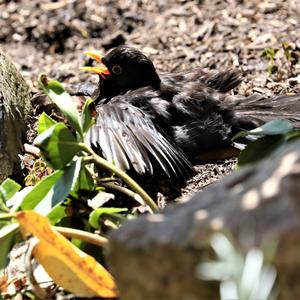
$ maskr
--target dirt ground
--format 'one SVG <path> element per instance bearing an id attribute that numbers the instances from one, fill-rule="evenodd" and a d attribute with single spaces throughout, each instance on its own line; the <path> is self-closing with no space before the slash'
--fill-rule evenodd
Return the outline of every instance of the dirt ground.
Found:
<path id="1" fill-rule="evenodd" d="M 299 65 L 300 41 L 299 37 L 300 19 L 300 2 L 295 0 L 226 0 L 200 0 L 196 1 L 170 0 L 118 0 L 114 1 L 104 0 L 72 0 L 44 1 L 30 0 L 8 1 L 0 1 L 0 47 L 8 54 L 19 68 L 35 94 L 38 90 L 36 82 L 39 73 L 43 72 L 67 85 L 96 80 L 78 69 L 88 60 L 82 53 L 86 50 L 97 49 L 105 52 L 110 48 L 124 43 L 135 46 L 151 57 L 160 71 L 186 70 L 200 65 L 205 68 L 216 69 L 237 68 L 245 72 L 245 81 L 233 92 L 242 95 L 248 95 L 255 92 L 266 94 L 290 93 L 300 91 Z M 196 166 L 197 175 L 189 182 L 183 193 L 189 193 L 200 189 L 232 171 L 235 165 L 235 159 Z M 288 60 L 283 51 L 279 51 L 274 59 L 261 57 L 265 48 L 282 49 L 282 42 L 287 42 L 291 56 Z M 278 72 L 272 75 L 267 71 L 268 65 L 276 65 Z"/>

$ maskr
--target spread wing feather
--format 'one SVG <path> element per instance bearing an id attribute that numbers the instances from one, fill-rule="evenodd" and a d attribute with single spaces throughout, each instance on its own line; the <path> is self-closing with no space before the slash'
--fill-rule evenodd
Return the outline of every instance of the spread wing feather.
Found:
<path id="1" fill-rule="evenodd" d="M 124 170 L 134 169 L 137 173 L 142 175 L 146 173 L 153 174 L 155 166 L 159 165 L 168 177 L 176 176 L 187 177 L 192 173 L 193 168 L 188 159 L 182 151 L 174 146 L 165 136 L 153 123 L 150 117 L 148 116 L 140 109 L 127 103 L 109 103 L 100 105 L 97 109 L 97 116 L 96 123 L 90 130 L 87 136 L 88 141 L 95 147 L 99 149 L 104 157 L 109 161 Z"/>

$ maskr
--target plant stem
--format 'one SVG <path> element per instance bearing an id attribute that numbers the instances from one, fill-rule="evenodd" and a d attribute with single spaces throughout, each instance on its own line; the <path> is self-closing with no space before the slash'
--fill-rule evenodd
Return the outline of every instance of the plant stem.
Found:
<path id="1" fill-rule="evenodd" d="M 94 244 L 98 246 L 103 247 L 107 246 L 108 242 L 108 240 L 104 237 L 88 232 L 80 230 L 67 227 L 53 226 L 53 229 L 60 233 L 61 234 L 66 237 L 72 238 L 76 238 L 89 243 Z"/>
<path id="2" fill-rule="evenodd" d="M 101 186 L 107 189 L 111 189 L 122 193 L 132 198 L 140 204 L 143 204 L 143 200 L 140 195 L 134 192 L 129 189 L 119 185 L 117 185 L 113 183 L 103 183 L 105 182 L 101 183 Z"/>
<path id="3" fill-rule="evenodd" d="M 122 170 L 119 168 L 110 163 L 96 154 L 92 149 L 85 144 L 84 143 L 80 143 L 80 145 L 84 151 L 90 154 L 93 161 L 95 163 L 104 169 L 105 169 L 115 174 L 120 178 L 134 191 L 141 196 L 144 201 L 152 210 L 154 212 L 158 211 L 158 207 L 157 206 L 153 200 L 135 181 Z"/>

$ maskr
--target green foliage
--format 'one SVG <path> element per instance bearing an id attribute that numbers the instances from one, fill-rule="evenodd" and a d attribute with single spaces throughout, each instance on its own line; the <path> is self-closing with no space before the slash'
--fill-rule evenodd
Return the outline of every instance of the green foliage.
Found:
<path id="1" fill-rule="evenodd" d="M 121 216 L 117 214 L 119 213 L 128 211 L 127 210 L 126 208 L 103 207 L 95 209 L 90 215 L 89 218 L 89 223 L 92 227 L 96 228 L 100 228 L 99 220 L 102 215 L 111 215 L 120 219 Z"/>
<path id="2" fill-rule="evenodd" d="M 6 265 L 8 261 L 8 253 L 13 245 L 14 244 L 14 240 L 18 231 L 19 226 L 17 223 L 7 222 L 6 221 L 5 226 L 1 226 L 0 233 L 0 251 L 1 255 L 0 256 L 0 270 L 4 268 Z"/>
<path id="3" fill-rule="evenodd" d="M 99 219 L 105 216 L 110 216 L 118 226 L 124 219 L 120 214 L 127 212 L 127 208 L 103 208 L 100 203 L 94 208 L 88 205 L 89 197 L 95 198 L 96 193 L 103 193 L 103 187 L 98 186 L 93 166 L 94 164 L 111 174 L 118 176 L 134 190 L 154 210 L 158 208 L 150 197 L 124 172 L 97 155 L 88 145 L 84 143 L 85 136 L 94 122 L 95 109 L 93 100 L 87 99 L 80 115 L 70 96 L 59 82 L 47 79 L 46 75 L 40 75 L 40 84 L 43 90 L 65 115 L 70 126 L 57 122 L 45 113 L 40 116 L 37 129 L 38 135 L 34 142 L 39 147 L 47 165 L 40 162 L 35 166 L 34 173 L 45 173 L 47 176 L 30 180 L 27 177 L 27 182 L 35 182 L 36 186 L 23 188 L 9 178 L 0 185 L 0 222 L 0 268 L 5 266 L 7 255 L 13 244 L 19 226 L 13 222 L 14 212 L 22 210 L 34 210 L 48 217 L 51 223 L 55 225 L 78 216 L 73 211 L 72 205 L 79 207 L 80 212 L 87 218 L 82 223 L 85 229 L 92 230 L 88 222 L 95 228 L 99 228 Z M 49 166 L 55 171 L 49 175 Z M 118 190 L 122 190 L 122 186 L 118 186 Z"/>
<path id="4" fill-rule="evenodd" d="M 235 140 L 242 137 L 253 136 L 259 137 L 256 140 L 248 144 L 241 152 L 238 158 L 238 166 L 242 166 L 250 163 L 254 163 L 270 155 L 270 154 L 284 145 L 296 139 L 300 138 L 300 131 L 293 128 L 292 124 L 288 121 L 283 119 L 277 119 L 269 122 L 259 127 L 252 130 L 246 131 L 242 131 L 238 133 L 234 136 L 232 140 Z"/>
<path id="5" fill-rule="evenodd" d="M 34 142 L 42 151 L 43 155 L 50 166 L 55 169 L 60 169 L 65 167 L 81 149 L 81 147 L 76 139 L 72 134 L 68 128 L 62 123 L 57 123 L 42 133 L 36 138 Z"/>
<path id="6" fill-rule="evenodd" d="M 278 53 L 279 49 L 269 48 L 265 48 L 262 53 L 262 55 L 261 53 L 262 57 L 264 57 L 270 60 L 274 60 L 277 53 Z"/>
<path id="7" fill-rule="evenodd" d="M 44 91 L 58 107 L 63 113 L 67 118 L 69 122 L 80 136 L 81 141 L 83 141 L 83 128 L 80 115 L 73 101 L 71 96 L 67 93 L 63 87 L 58 81 L 52 80 L 48 80 L 45 74 L 41 74 L 40 77 L 40 85 Z"/>
<path id="8" fill-rule="evenodd" d="M 279 49 L 269 48 L 265 48 L 261 55 L 265 58 L 269 60 L 268 66 L 267 69 L 268 73 L 272 75 L 278 72 L 278 67 L 275 63 L 275 59 L 276 55 L 279 51 Z"/>
<path id="9" fill-rule="evenodd" d="M 267 70 L 270 75 L 282 76 L 282 73 L 284 73 L 284 69 L 287 69 L 289 77 L 294 76 L 294 66 L 299 60 L 300 54 L 298 50 L 293 48 L 289 42 L 285 41 L 281 43 L 281 48 L 265 48 L 262 53 L 261 56 L 265 58 L 269 61 L 268 63 Z"/>
<path id="10" fill-rule="evenodd" d="M 9 210 L 6 205 L 6 202 L 14 196 L 21 188 L 21 187 L 19 184 L 12 180 L 8 178 L 0 185 L 0 211 L 4 212 L 8 212 Z"/>
<path id="11" fill-rule="evenodd" d="M 220 297 L 222 300 L 233 299 L 239 299 L 246 300 L 257 299 L 262 300 L 275 299 L 272 291 L 275 283 L 276 275 L 276 269 L 267 261 L 273 259 L 273 257 L 267 259 L 266 251 L 262 248 L 252 248 L 245 254 L 238 250 L 230 239 L 224 233 L 215 233 L 212 237 L 210 243 L 217 257 L 217 261 L 204 262 L 199 265 L 197 270 L 200 278 L 203 280 L 215 280 L 220 281 Z M 272 250 L 276 249 L 276 246 L 272 243 Z M 270 241 L 267 246 L 270 248 Z"/>
<path id="12" fill-rule="evenodd" d="M 57 124 L 58 123 L 54 120 L 44 112 L 40 115 L 37 130 L 38 134 L 42 134 L 45 131 L 51 127 Z"/>

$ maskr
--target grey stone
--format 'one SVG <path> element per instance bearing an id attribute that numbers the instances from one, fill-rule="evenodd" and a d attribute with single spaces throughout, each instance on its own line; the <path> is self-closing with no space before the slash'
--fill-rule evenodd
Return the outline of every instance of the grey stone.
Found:
<path id="1" fill-rule="evenodd" d="M 17 162 L 18 156 L 17 156 L 22 146 L 22 137 L 24 136 L 26 120 L 28 116 L 31 106 L 29 89 L 23 77 L 8 57 L 0 50 L 0 183 L 10 175 L 11 175 Z"/>
<path id="2" fill-rule="evenodd" d="M 195 270 L 198 264 L 212 258 L 213 254 L 209 244 L 209 240 L 213 232 L 225 229 L 231 232 L 236 241 L 240 242 L 245 251 L 251 247 L 258 245 L 267 238 L 279 241 L 275 263 L 278 273 L 279 299 L 300 299 L 300 288 L 298 279 L 300 274 L 300 143 L 299 141 L 275 153 L 269 158 L 255 165 L 240 170 L 212 185 L 202 192 L 198 192 L 187 202 L 168 209 L 156 215 L 146 215 L 125 223 L 120 229 L 111 233 L 110 238 L 110 244 L 108 256 L 111 270 L 116 279 L 122 299 L 219 299 L 219 293 L 218 282 L 202 281 Z"/>

